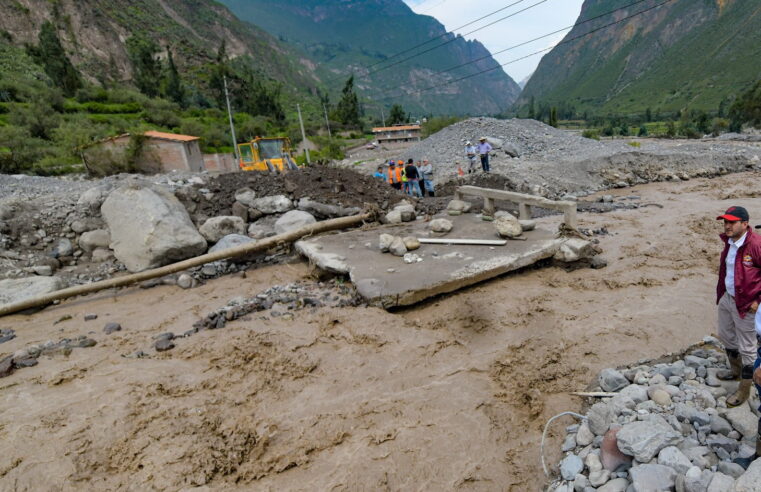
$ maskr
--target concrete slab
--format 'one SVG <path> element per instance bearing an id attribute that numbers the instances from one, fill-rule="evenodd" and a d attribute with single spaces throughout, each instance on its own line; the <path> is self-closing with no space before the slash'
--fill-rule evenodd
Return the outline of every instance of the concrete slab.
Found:
<path id="1" fill-rule="evenodd" d="M 446 293 L 525 267 L 555 254 L 566 239 L 555 237 L 554 232 L 540 228 L 524 233 L 525 241 L 511 240 L 504 246 L 440 245 L 424 244 L 412 253 L 420 257 L 422 261 L 408 264 L 400 257 L 380 252 L 378 244 L 380 234 L 385 233 L 397 236 L 485 239 L 498 239 L 493 223 L 482 220 L 472 213 L 459 216 L 441 216 L 453 222 L 453 230 L 446 234 L 431 233 L 427 228 L 428 223 L 421 220 L 397 225 L 389 225 L 322 236 L 296 242 L 295 248 L 319 267 L 337 273 L 348 274 L 360 294 L 373 304 L 388 308 L 410 305 L 439 294 Z"/>

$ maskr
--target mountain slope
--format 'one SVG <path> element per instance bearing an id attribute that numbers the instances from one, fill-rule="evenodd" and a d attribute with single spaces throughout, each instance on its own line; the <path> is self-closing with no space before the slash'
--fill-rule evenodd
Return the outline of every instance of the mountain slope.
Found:
<path id="1" fill-rule="evenodd" d="M 672 0 L 661 7 L 555 48 L 542 59 L 516 104 L 515 108 L 525 108 L 531 97 L 544 104 L 573 106 L 577 111 L 628 113 L 641 112 L 649 107 L 656 111 L 675 111 L 686 108 L 693 109 L 716 110 L 723 99 L 740 93 L 761 76 L 761 4 L 756 0 Z M 633 0 L 585 0 L 576 26 L 564 39 L 569 40 L 604 25 L 663 2 L 663 0 L 649 0 L 609 16 L 582 25 L 581 21 L 630 4 Z"/>
<path id="2" fill-rule="evenodd" d="M 163 49 L 170 48 L 180 70 L 197 70 L 201 65 L 214 59 L 223 38 L 226 42 L 228 56 L 245 58 L 250 65 L 269 77 L 299 88 L 315 86 L 316 80 L 309 63 L 301 60 L 265 31 L 240 21 L 223 6 L 212 0 L 138 0 L 127 2 L 112 0 L 18 0 L 0 0 L 0 7 L 4 13 L 0 18 L 0 34 L 13 45 L 36 44 L 41 25 L 46 19 L 53 23 L 74 65 L 91 81 L 109 82 L 131 80 L 132 68 L 125 43 L 130 36 L 138 35 L 151 39 Z"/>
<path id="3" fill-rule="evenodd" d="M 280 39 L 298 46 L 319 64 L 318 73 L 334 94 L 350 74 L 355 73 L 360 94 L 387 107 L 394 103 L 402 103 L 406 109 L 421 113 L 478 114 L 498 113 L 511 105 L 520 92 L 520 88 L 501 68 L 452 84 L 418 94 L 413 92 L 498 66 L 481 43 L 450 35 L 392 60 L 399 61 L 412 54 L 435 46 L 446 40 L 455 39 L 442 47 L 388 69 L 372 73 L 384 65 L 372 66 L 399 52 L 446 33 L 445 28 L 432 17 L 415 14 L 402 0 L 220 0 L 240 18 L 261 27 Z M 479 57 L 488 57 L 481 62 L 444 74 L 435 74 Z"/>

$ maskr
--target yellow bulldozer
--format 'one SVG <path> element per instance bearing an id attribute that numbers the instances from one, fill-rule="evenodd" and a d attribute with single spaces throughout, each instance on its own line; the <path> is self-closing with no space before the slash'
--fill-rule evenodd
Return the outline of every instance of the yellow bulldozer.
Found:
<path id="1" fill-rule="evenodd" d="M 287 137 L 256 137 L 248 143 L 238 144 L 238 148 L 240 157 L 239 165 L 241 170 L 248 171 L 283 172 L 298 169 L 298 167 L 293 159 L 292 155 L 291 142 Z"/>

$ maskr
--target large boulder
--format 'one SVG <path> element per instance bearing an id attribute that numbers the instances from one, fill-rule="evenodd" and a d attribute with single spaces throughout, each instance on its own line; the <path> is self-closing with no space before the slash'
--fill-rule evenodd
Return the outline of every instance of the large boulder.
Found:
<path id="1" fill-rule="evenodd" d="M 82 233 L 79 239 L 79 245 L 82 250 L 89 253 L 98 248 L 102 248 L 106 249 L 109 248 L 111 241 L 111 237 L 108 230 L 98 229 Z"/>
<path id="2" fill-rule="evenodd" d="M 60 277 L 46 276 L 36 276 L 16 279 L 6 279 L 0 281 L 0 306 L 14 303 L 65 288 L 64 282 Z"/>
<path id="3" fill-rule="evenodd" d="M 111 239 L 116 258 L 123 262 L 129 271 L 136 272 L 165 265 L 205 253 L 207 246 L 206 240 L 195 228 L 186 210 L 176 197 L 162 188 L 152 187 L 138 183 L 131 183 L 115 190 L 110 194 L 101 207 L 101 212 L 111 231 Z"/>
<path id="4" fill-rule="evenodd" d="M 254 199 L 250 201 L 250 207 L 255 209 L 264 214 L 268 214 L 283 213 L 293 209 L 293 202 L 287 197 L 283 195 L 276 195 L 274 196 L 270 196 Z"/>
<path id="5" fill-rule="evenodd" d="M 286 213 L 275 222 L 274 227 L 276 233 L 281 234 L 298 229 L 300 228 L 317 222 L 314 216 L 307 212 L 300 210 L 292 210 Z"/>
<path id="6" fill-rule="evenodd" d="M 522 234 L 523 230 L 517 218 L 516 218 L 510 214 L 502 215 L 494 220 L 493 224 L 499 236 L 506 238 L 514 238 L 519 236 Z"/>
<path id="7" fill-rule="evenodd" d="M 658 464 L 644 464 L 632 468 L 628 471 L 632 479 L 633 489 L 636 492 L 666 491 L 674 489 L 677 472 L 670 467 Z"/>
<path id="8" fill-rule="evenodd" d="M 452 222 L 446 219 L 441 218 L 432 220 L 429 224 L 429 228 L 434 232 L 441 233 L 447 233 L 451 231 L 453 227 Z"/>
<path id="9" fill-rule="evenodd" d="M 198 229 L 201 234 L 209 243 L 215 243 L 225 236 L 232 234 L 237 234 L 241 235 L 246 233 L 246 224 L 243 219 L 237 216 L 220 216 L 210 218 Z"/>
<path id="10" fill-rule="evenodd" d="M 94 212 L 99 211 L 102 204 L 109 194 L 111 187 L 110 185 L 99 185 L 85 191 L 79 198 L 77 202 L 77 207 L 83 211 Z"/>
<path id="11" fill-rule="evenodd" d="M 758 492 L 761 488 L 761 459 L 756 459 L 748 468 L 746 472 L 735 482 L 732 492 Z"/>
<path id="12" fill-rule="evenodd" d="M 568 263 L 577 261 L 581 259 L 590 258 L 596 254 L 593 244 L 589 241 L 578 238 L 569 238 L 561 245 L 554 257 L 557 260 Z"/>
<path id="13" fill-rule="evenodd" d="M 243 190 L 238 190 L 235 195 L 235 200 L 245 206 L 251 208 L 255 208 L 253 204 L 256 199 L 256 193 L 252 190 L 247 188 L 241 189 Z"/>
<path id="14" fill-rule="evenodd" d="M 617 440 L 618 448 L 624 453 L 635 458 L 642 463 L 647 463 L 663 449 L 669 446 L 677 445 L 683 438 L 661 417 L 656 415 L 651 415 L 647 421 L 638 421 L 626 424 L 617 434 Z"/>

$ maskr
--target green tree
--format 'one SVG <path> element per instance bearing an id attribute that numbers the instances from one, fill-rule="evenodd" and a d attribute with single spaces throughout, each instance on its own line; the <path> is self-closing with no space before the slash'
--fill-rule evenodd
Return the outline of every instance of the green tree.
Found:
<path id="1" fill-rule="evenodd" d="M 346 82 L 342 91 L 342 95 L 335 109 L 336 119 L 348 127 L 357 128 L 361 127 L 360 118 L 360 108 L 358 98 L 354 90 L 354 78 L 352 74 Z"/>
<path id="2" fill-rule="evenodd" d="M 550 111 L 549 124 L 549 125 L 553 127 L 558 127 L 557 109 L 558 108 L 553 106 Z"/>
<path id="3" fill-rule="evenodd" d="M 403 107 L 399 104 L 394 104 L 391 108 L 389 116 L 389 124 L 391 125 L 399 123 L 404 123 L 408 121 L 408 119 L 404 111 Z"/>
<path id="4" fill-rule="evenodd" d="M 646 125 L 643 124 L 639 127 L 638 136 L 643 137 L 647 136 L 648 135 L 648 131 Z"/>
<path id="5" fill-rule="evenodd" d="M 157 56 L 159 50 L 157 45 L 152 40 L 142 37 L 133 35 L 126 42 L 127 49 L 132 65 L 135 86 L 144 94 L 150 97 L 158 97 L 160 85 L 156 82 L 161 80 L 162 70 L 161 63 Z"/>
<path id="6" fill-rule="evenodd" d="M 674 121 L 669 120 L 666 125 L 666 136 L 669 138 L 674 138 L 676 135 L 676 126 L 674 122 Z"/>
<path id="7" fill-rule="evenodd" d="M 77 90 L 82 86 L 82 81 L 80 75 L 69 59 L 61 43 L 55 28 L 49 21 L 45 21 L 42 25 L 38 38 L 38 46 L 30 48 L 29 51 L 33 58 L 44 67 L 45 72 L 50 78 L 56 86 L 60 88 L 66 96 L 73 96 Z"/>
<path id="8" fill-rule="evenodd" d="M 528 119 L 536 119 L 536 117 L 535 96 L 532 95 L 530 99 L 529 106 L 528 115 Z"/>
<path id="9" fill-rule="evenodd" d="M 182 107 L 185 107 L 186 100 L 184 87 L 179 73 L 175 64 L 171 49 L 168 52 L 168 70 L 165 87 L 165 93 L 168 98 Z"/>
<path id="10" fill-rule="evenodd" d="M 225 40 L 223 39 L 218 50 L 215 62 L 212 66 L 209 83 L 210 89 L 218 107 L 222 108 L 226 106 L 224 85 L 225 78 L 229 78 L 231 74 L 231 71 L 228 65 Z"/>
<path id="11" fill-rule="evenodd" d="M 285 122 L 285 113 L 280 100 L 281 88 L 280 84 L 265 84 L 263 80 L 254 76 L 253 72 L 249 72 L 242 77 L 238 82 L 239 86 L 235 100 L 238 108 L 252 115 L 261 115 L 269 117 L 280 123 Z"/>
<path id="12" fill-rule="evenodd" d="M 757 128 L 761 127 L 761 80 L 759 80 L 745 92 L 738 97 L 729 109 L 730 127 L 730 131 L 740 131 L 743 124 L 749 124 Z"/>

